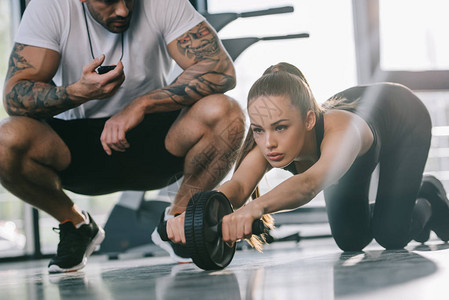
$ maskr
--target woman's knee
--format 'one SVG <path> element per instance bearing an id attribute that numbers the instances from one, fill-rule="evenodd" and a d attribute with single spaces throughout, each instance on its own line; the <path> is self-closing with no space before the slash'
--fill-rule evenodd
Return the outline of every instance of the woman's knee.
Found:
<path id="1" fill-rule="evenodd" d="M 356 232 L 347 230 L 349 231 L 337 233 L 333 232 L 333 237 L 337 245 L 341 250 L 346 251 L 360 251 L 370 243 L 373 237 L 368 233 Z"/>
<path id="2" fill-rule="evenodd" d="M 361 201 L 347 201 L 351 197 L 339 198 L 335 197 L 331 198 L 328 190 L 325 195 L 328 217 L 332 235 L 338 247 L 344 251 L 360 251 L 372 241 L 371 223 L 371 219 L 366 205 L 361 205 Z"/>
<path id="3" fill-rule="evenodd" d="M 377 243 L 386 249 L 402 249 L 407 245 L 410 240 L 410 226 L 394 224 L 388 225 L 388 222 L 380 222 L 377 224 L 373 224 L 373 236 Z"/>
<path id="4" fill-rule="evenodd" d="M 409 240 L 409 238 L 405 238 L 402 236 L 395 237 L 390 235 L 379 235 L 374 237 L 377 243 L 383 247 L 388 250 L 397 249 L 402 249 L 408 244 Z"/>

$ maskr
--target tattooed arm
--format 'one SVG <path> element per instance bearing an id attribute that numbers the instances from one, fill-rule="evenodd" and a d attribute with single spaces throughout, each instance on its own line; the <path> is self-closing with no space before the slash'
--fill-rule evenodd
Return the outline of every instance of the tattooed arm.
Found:
<path id="1" fill-rule="evenodd" d="M 48 104 L 57 102 L 59 106 L 63 106 L 70 107 L 70 101 L 65 87 L 56 87 L 50 83 L 53 76 L 56 72 L 59 61 L 59 54 L 54 51 L 46 49 L 28 46 L 21 44 L 15 44 L 10 56 L 8 71 L 6 77 L 4 96 L 4 106 L 9 115 L 17 115 L 37 117 L 43 117 L 45 111 L 51 114 L 49 111 L 53 110 L 55 105 Z"/>
<path id="2" fill-rule="evenodd" d="M 189 106 L 207 95 L 218 93 L 223 93 L 235 87 L 235 72 L 233 64 L 230 58 L 221 43 L 214 30 L 206 22 L 202 22 L 169 44 L 168 49 L 170 54 L 173 58 L 185 71 L 172 84 L 164 88 L 153 91 L 143 97 L 144 107 L 146 112 L 152 112 L 172 110 L 185 106 Z"/>
<path id="3" fill-rule="evenodd" d="M 53 50 L 16 43 L 13 48 L 9 61 L 9 67 L 6 77 L 3 102 L 5 108 L 9 115 L 23 116 L 27 116 L 35 118 L 43 118 L 52 116 L 80 105 L 85 102 L 94 99 L 101 99 L 111 96 L 118 88 L 124 80 L 123 67 L 120 62 L 115 70 L 103 75 L 97 75 L 94 69 L 101 64 L 105 57 L 97 58 L 88 65 L 84 67 L 82 76 L 80 80 L 72 85 L 56 87 L 51 81 L 58 68 L 60 57 L 59 53 Z"/>

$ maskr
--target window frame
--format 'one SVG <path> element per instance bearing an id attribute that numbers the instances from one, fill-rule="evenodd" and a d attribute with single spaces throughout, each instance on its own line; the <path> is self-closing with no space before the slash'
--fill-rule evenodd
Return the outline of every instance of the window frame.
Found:
<path id="1" fill-rule="evenodd" d="M 410 71 L 405 70 L 393 71 L 387 71 L 380 68 L 380 21 L 379 0 L 352 0 L 353 4 L 354 26 L 354 37 L 356 49 L 356 60 L 358 81 L 362 84 L 380 81 L 387 81 L 400 83 L 405 85 L 414 90 L 449 90 L 449 70 Z"/>

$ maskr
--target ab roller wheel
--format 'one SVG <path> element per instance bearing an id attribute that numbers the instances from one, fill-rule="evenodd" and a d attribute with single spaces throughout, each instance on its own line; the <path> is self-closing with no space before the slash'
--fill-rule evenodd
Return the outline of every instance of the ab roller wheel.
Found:
<path id="1" fill-rule="evenodd" d="M 196 193 L 190 200 L 186 210 L 184 227 L 185 231 L 186 245 L 193 262 L 199 267 L 205 270 L 212 270 L 223 269 L 231 262 L 235 252 L 235 242 L 232 247 L 222 240 L 221 233 L 221 222 L 224 216 L 233 212 L 233 210 L 229 201 L 224 194 L 214 191 Z M 253 234 L 261 234 L 265 232 L 265 228 L 262 220 L 256 220 L 253 224 Z M 166 232 L 166 223 L 157 228 L 163 240 L 169 241 Z"/>

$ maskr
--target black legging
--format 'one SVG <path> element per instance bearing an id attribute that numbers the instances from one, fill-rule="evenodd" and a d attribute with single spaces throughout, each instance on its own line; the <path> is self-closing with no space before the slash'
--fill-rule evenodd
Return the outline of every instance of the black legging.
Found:
<path id="1" fill-rule="evenodd" d="M 408 89 L 402 86 L 387 84 L 354 87 L 337 94 L 351 102 L 360 99 L 354 112 L 362 117 L 372 129 L 375 139 L 373 145 L 367 153 L 357 159 L 347 173 L 341 178 L 337 184 L 327 188 L 324 192 L 329 222 L 333 236 L 338 246 L 345 251 L 359 251 L 371 242 L 373 238 L 382 246 L 388 249 L 396 249 L 405 247 L 413 236 L 423 229 L 424 224 L 420 223 L 419 209 L 414 209 L 430 145 L 431 135 L 431 120 L 427 110 L 420 100 Z M 380 165 L 379 180 L 374 210 L 370 212 L 368 197 L 371 175 L 378 163 Z"/>

